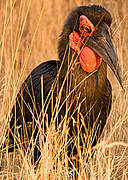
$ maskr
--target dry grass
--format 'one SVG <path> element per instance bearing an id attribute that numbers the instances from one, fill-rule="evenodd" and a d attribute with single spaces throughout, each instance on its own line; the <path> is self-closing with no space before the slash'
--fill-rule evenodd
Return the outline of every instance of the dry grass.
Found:
<path id="1" fill-rule="evenodd" d="M 51 1 L 45 0 L 28 0 L 24 1 L 20 0 L 1 0 L 0 5 L 1 16 L 0 17 L 0 96 L 1 101 L 0 106 L 0 143 L 4 142 L 4 133 L 7 126 L 10 113 L 12 107 L 17 93 L 23 81 L 32 70 L 35 67 L 42 62 L 52 59 L 57 59 L 57 41 L 63 25 L 65 18 L 72 9 L 72 8 L 80 5 L 97 4 L 103 5 L 105 7 L 111 12 L 113 19 L 112 29 L 113 35 L 113 40 L 116 47 L 123 76 L 123 81 L 125 92 L 124 94 L 113 76 L 112 72 L 109 72 L 109 79 L 111 80 L 113 87 L 113 105 L 103 136 L 97 146 L 97 150 L 93 159 L 86 165 L 84 158 L 81 157 L 81 170 L 79 173 L 79 179 L 103 179 L 107 180 L 112 179 L 119 179 L 124 180 L 128 179 L 128 60 L 128 35 L 128 4 L 127 0 L 92 0 L 88 1 L 78 0 L 68 0 L 70 1 L 56 0 Z M 67 130 L 66 124 L 62 132 L 63 136 L 59 137 L 52 127 L 48 128 L 47 133 L 48 133 L 46 142 L 42 149 L 42 154 L 40 163 L 36 171 L 31 163 L 30 156 L 25 156 L 22 152 L 20 153 L 14 152 L 13 154 L 9 154 L 7 150 L 5 154 L 1 153 L 0 166 L 1 166 L 0 179 L 73 179 L 73 174 L 69 176 L 69 172 L 67 166 L 67 159 L 64 142 L 66 141 L 67 136 L 66 134 Z M 59 157 L 59 153 L 63 152 L 61 159 Z M 58 146 L 60 141 L 62 145 Z"/>

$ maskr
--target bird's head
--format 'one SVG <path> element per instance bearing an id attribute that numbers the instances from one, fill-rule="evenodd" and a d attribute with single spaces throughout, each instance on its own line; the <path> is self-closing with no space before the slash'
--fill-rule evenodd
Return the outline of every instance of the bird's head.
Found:
<path id="1" fill-rule="evenodd" d="M 122 87 L 122 82 L 119 73 L 118 59 L 113 46 L 111 39 L 109 30 L 112 20 L 110 13 L 104 8 L 100 6 L 92 5 L 94 6 L 82 6 L 78 7 L 71 12 L 66 21 L 61 34 L 58 47 L 58 52 L 60 60 L 62 60 L 65 54 L 66 48 L 68 47 L 78 55 L 78 57 L 81 67 L 84 71 L 89 73 L 93 72 L 99 68 L 103 60 L 107 65 L 108 65 L 114 73 Z"/>

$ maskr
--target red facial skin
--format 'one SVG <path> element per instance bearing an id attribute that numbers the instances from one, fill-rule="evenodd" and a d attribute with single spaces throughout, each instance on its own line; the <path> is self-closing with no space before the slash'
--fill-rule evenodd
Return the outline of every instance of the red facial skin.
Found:
<path id="1" fill-rule="evenodd" d="M 102 58 L 97 55 L 93 50 L 86 46 L 82 47 L 83 43 L 83 39 L 84 40 L 86 36 L 91 36 L 95 30 L 95 28 L 93 24 L 91 22 L 86 16 L 82 15 L 81 15 L 79 19 L 79 28 L 80 36 L 77 32 L 73 31 L 69 36 L 69 45 L 72 49 L 76 50 L 75 51 L 79 56 L 79 58 L 80 64 L 83 70 L 90 73 L 93 72 L 98 69 L 102 61 Z"/>
<path id="2" fill-rule="evenodd" d="M 77 54 L 79 54 L 81 50 L 80 49 L 81 45 L 82 47 L 82 40 L 78 33 L 74 31 L 69 35 L 69 46 L 76 51 Z"/>
<path id="3" fill-rule="evenodd" d="M 79 26 L 79 30 L 81 34 L 85 37 L 87 36 L 91 36 L 95 30 L 95 28 L 93 24 L 91 22 L 86 16 L 82 15 L 81 15 L 79 19 L 79 23 L 80 21 Z M 86 27 L 92 31 L 89 33 L 85 30 L 82 30 L 82 26 Z"/>

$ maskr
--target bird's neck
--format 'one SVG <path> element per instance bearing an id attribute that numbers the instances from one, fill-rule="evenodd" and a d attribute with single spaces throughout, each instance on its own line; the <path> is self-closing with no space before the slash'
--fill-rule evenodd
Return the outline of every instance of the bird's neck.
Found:
<path id="1" fill-rule="evenodd" d="M 80 91 L 82 97 L 83 95 L 83 99 L 86 95 L 86 97 L 89 102 L 93 101 L 94 102 L 95 100 L 100 98 L 105 89 L 107 85 L 107 66 L 103 61 L 102 63 L 98 70 L 93 73 L 88 73 L 84 72 L 80 65 L 81 64 L 76 64 L 76 65 L 73 70 L 72 75 L 73 73 L 73 82 L 75 82 L 75 86 L 79 86 L 78 91 Z"/>

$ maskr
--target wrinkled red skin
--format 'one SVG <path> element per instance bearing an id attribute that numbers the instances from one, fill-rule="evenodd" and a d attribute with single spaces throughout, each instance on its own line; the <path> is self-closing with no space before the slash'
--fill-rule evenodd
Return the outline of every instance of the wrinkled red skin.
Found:
<path id="1" fill-rule="evenodd" d="M 77 54 L 79 54 L 81 50 L 80 51 L 80 47 L 82 46 L 82 39 L 80 38 L 78 33 L 74 31 L 69 35 L 69 46 L 76 51 Z"/>
<path id="2" fill-rule="evenodd" d="M 95 54 L 91 49 L 86 46 L 87 47 L 84 47 L 81 51 L 79 56 L 80 64 L 83 70 L 89 72 L 93 72 L 95 70 L 96 66 L 96 58 Z"/>
<path id="3" fill-rule="evenodd" d="M 102 61 L 102 58 L 99 56 L 91 49 L 86 46 L 83 48 L 82 49 L 79 56 L 80 64 L 83 70 L 90 73 L 93 72 L 98 69 Z"/>
<path id="4" fill-rule="evenodd" d="M 81 15 L 79 19 L 79 23 L 80 21 L 79 26 L 79 30 L 81 34 L 85 37 L 87 36 L 91 36 L 95 30 L 95 28 L 93 24 L 91 22 L 86 16 L 82 15 Z M 90 30 L 91 28 L 91 32 L 89 33 L 84 30 L 81 29 L 82 26 L 85 26 L 89 28 Z"/>
<path id="5" fill-rule="evenodd" d="M 95 30 L 95 28 L 94 26 L 86 16 L 82 15 L 81 15 L 79 19 L 80 25 L 79 23 L 79 27 L 80 37 L 79 34 L 77 32 L 73 31 L 69 36 L 69 45 L 72 49 L 76 50 L 75 51 L 79 56 L 79 58 L 80 64 L 83 70 L 90 73 L 93 72 L 98 69 L 102 61 L 102 58 L 97 55 L 92 49 L 86 46 L 82 47 L 83 43 L 83 39 L 84 40 L 86 36 L 91 36 Z M 83 26 L 91 30 L 90 32 L 86 31 L 86 29 L 82 29 Z"/>

